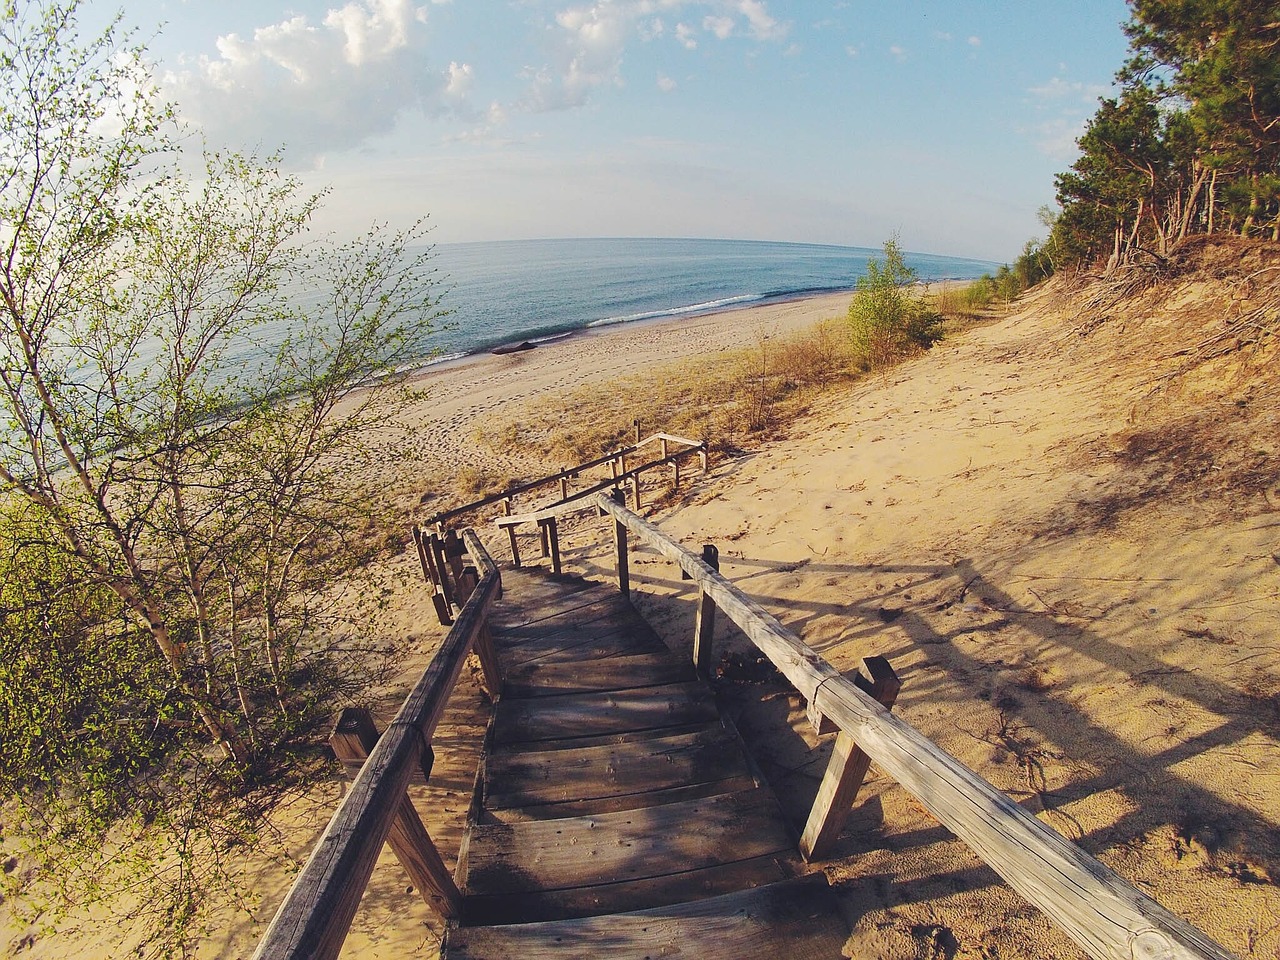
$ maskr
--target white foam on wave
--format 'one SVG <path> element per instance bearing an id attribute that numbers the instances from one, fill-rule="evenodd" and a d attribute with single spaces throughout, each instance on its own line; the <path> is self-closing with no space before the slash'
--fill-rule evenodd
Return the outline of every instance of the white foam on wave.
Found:
<path id="1" fill-rule="evenodd" d="M 764 299 L 764 294 L 747 294 L 699 303 L 693 305 L 604 318 L 589 322 L 586 327 L 592 328 L 650 319 L 679 316 L 695 313 L 716 311 L 734 305 L 758 301 Z"/>

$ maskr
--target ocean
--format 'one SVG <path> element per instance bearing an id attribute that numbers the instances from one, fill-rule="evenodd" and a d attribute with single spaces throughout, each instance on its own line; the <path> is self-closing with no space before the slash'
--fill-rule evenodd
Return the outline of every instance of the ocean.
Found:
<path id="1" fill-rule="evenodd" d="M 441 281 L 442 307 L 450 312 L 439 330 L 425 341 L 435 354 L 424 362 L 456 358 L 505 344 L 553 340 L 583 329 L 642 320 L 700 315 L 748 305 L 853 289 L 871 257 L 882 257 L 880 249 L 782 242 L 684 239 L 546 239 L 443 244 L 434 247 L 434 263 Z M 974 278 L 996 269 L 996 263 L 906 252 L 905 261 L 923 281 Z"/>

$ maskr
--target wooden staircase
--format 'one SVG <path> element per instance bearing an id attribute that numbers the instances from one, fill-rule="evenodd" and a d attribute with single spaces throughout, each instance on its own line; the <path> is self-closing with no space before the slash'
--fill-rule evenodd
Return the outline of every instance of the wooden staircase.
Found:
<path id="1" fill-rule="evenodd" d="M 463 896 L 461 925 L 448 933 L 442 955 L 449 958 L 654 957 L 676 952 L 699 957 L 839 957 L 847 934 L 822 875 L 804 876 L 794 837 L 774 795 L 754 771 L 737 732 L 719 716 L 711 690 L 695 676 L 692 665 L 669 651 L 614 587 L 527 570 L 504 573 L 504 590 L 519 603 L 497 602 L 489 625 L 505 683 L 489 729 L 486 756 L 457 870 Z"/>

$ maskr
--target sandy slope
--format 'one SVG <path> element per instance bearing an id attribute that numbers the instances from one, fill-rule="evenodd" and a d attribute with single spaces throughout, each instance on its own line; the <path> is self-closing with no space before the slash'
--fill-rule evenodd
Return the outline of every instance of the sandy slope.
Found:
<path id="1" fill-rule="evenodd" d="M 688 544 L 718 543 L 724 572 L 842 670 L 871 653 L 888 657 L 904 681 L 899 714 L 1049 823 L 1242 957 L 1280 957 L 1280 607 L 1280 403 L 1277 386 L 1234 353 L 1168 380 L 1226 305 L 1183 318 L 1174 301 L 1138 298 L 1123 309 L 1065 309 L 1042 292 L 1008 319 L 962 334 L 898 369 L 828 397 L 790 436 L 714 465 L 712 476 L 654 515 L 663 528 Z M 874 767 L 862 801 L 826 870 L 840 891 L 853 930 L 848 952 L 873 958 L 1068 958 L 1080 953 Z M 515 468 L 468 443 L 475 422 L 491 410 L 583 382 L 614 379 L 678 356 L 842 312 L 841 298 L 672 325 L 639 327 L 432 373 L 420 415 L 420 457 L 387 475 L 416 495 L 459 467 Z M 724 694 L 796 819 L 802 820 L 831 747 L 807 731 L 798 697 L 767 683 L 724 686 Z M 385 855 L 345 954 L 352 957 L 431 956 L 436 948 L 430 920 Z M 475 761 L 474 734 L 486 711 L 474 685 L 469 683 L 440 733 L 438 793 L 417 798 L 447 857 L 454 857 Z M 668 564 L 640 555 L 631 569 L 644 608 L 674 644 L 688 643 L 693 597 Z M 405 593 L 400 630 L 416 649 L 402 682 L 424 663 L 436 636 L 422 594 Z M 567 533 L 563 553 L 580 571 L 607 576 L 599 521 L 583 521 Z M 247 956 L 260 928 L 238 924 L 207 943 L 204 957 Z M 278 869 L 261 880 L 264 918 L 288 874 Z M 297 851 L 305 850 L 321 825 L 311 816 L 296 827 Z M 742 641 L 721 624 L 723 649 L 742 649 Z M 28 956 L 68 955 L 40 942 Z"/>

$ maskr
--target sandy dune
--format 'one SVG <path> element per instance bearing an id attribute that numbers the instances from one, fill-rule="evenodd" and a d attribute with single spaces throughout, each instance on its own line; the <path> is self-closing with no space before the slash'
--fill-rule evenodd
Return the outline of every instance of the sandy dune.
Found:
<path id="1" fill-rule="evenodd" d="M 1244 959 L 1280 957 L 1280 586 L 1277 387 L 1229 356 L 1171 381 L 1196 339 L 1162 310 L 1099 324 L 1039 293 L 1006 319 L 964 333 L 889 373 L 824 397 L 818 411 L 781 439 L 721 462 L 652 518 L 685 544 L 718 543 L 724 572 L 843 671 L 871 653 L 887 657 L 904 681 L 898 713 L 1051 825 Z M 838 887 L 853 931 L 846 952 L 866 958 L 1069 958 L 1083 955 L 874 766 L 854 817 L 825 870 Z M 610 381 L 675 359 L 842 314 L 847 298 L 840 296 L 680 322 L 638 326 L 433 370 L 422 379 L 429 393 L 414 416 L 420 442 L 416 458 L 387 472 L 412 500 L 461 468 L 518 469 L 532 461 L 477 448 L 470 440 L 476 424 L 492 411 L 588 382 Z M 808 731 L 799 699 L 778 684 L 725 684 L 722 693 L 793 815 L 802 822 L 831 748 Z M 439 735 L 436 786 L 416 799 L 448 859 L 455 857 L 486 706 L 468 681 Z M 434 925 L 385 853 L 344 955 L 365 958 L 434 955 Z M 641 607 L 673 645 L 688 644 L 694 596 L 667 563 L 639 554 L 631 568 Z M 423 593 L 403 592 L 397 632 L 413 644 L 402 687 L 425 662 L 437 636 Z M 599 520 L 568 525 L 562 550 L 570 566 L 592 575 L 609 575 Z M 234 922 L 207 943 L 202 957 L 247 957 L 262 927 Z M 268 920 L 288 872 L 262 873 L 260 917 Z M 309 807 L 290 844 L 305 852 L 324 820 Z M 720 624 L 723 650 L 744 651 L 742 638 Z M 385 717 L 398 695 L 389 689 L 380 703 Z M 491 529 L 482 533 L 500 555 L 503 544 Z M 407 553 L 392 568 L 413 570 Z"/>

